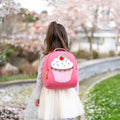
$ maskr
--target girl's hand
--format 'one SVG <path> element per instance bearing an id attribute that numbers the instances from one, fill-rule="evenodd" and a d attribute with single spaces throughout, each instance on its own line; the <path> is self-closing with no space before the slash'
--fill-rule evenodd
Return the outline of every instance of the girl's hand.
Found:
<path id="1" fill-rule="evenodd" d="M 39 107 L 39 102 L 40 100 L 39 99 L 35 99 L 35 106 L 38 107 Z"/>

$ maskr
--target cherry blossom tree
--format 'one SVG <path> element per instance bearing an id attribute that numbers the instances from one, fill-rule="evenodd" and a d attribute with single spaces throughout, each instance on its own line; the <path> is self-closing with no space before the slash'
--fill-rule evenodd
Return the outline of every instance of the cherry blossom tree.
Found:
<path id="1" fill-rule="evenodd" d="M 48 15 L 45 13 L 43 13 L 38 16 L 38 14 L 34 14 L 37 15 L 38 18 L 39 16 L 40 21 L 34 22 L 36 23 L 31 23 L 31 25 L 28 30 L 27 32 L 24 25 L 24 27 L 22 27 L 22 24 L 23 26 L 24 22 L 21 23 L 21 28 L 22 32 L 20 32 L 19 31 L 18 36 L 20 35 L 20 37 L 17 37 L 17 33 L 15 36 L 15 34 L 11 36 L 10 35 L 10 39 L 5 39 L 0 41 L 1 43 L 5 43 L 10 44 L 17 47 L 21 47 L 24 50 L 28 52 L 31 52 L 35 54 L 41 54 L 41 52 L 42 52 L 44 48 L 43 49 L 44 43 L 45 35 L 47 28 L 48 24 L 47 19 L 48 19 Z M 26 15 L 28 13 L 29 15 L 29 13 L 32 14 L 32 11 L 27 11 L 27 13 L 25 11 Z M 38 25 L 39 25 L 39 28 L 35 27 Z"/>
<path id="2" fill-rule="evenodd" d="M 1 0 L 0 3 L 0 20 L 2 23 L 2 27 L 1 25 L 2 31 L 3 32 L 7 32 L 5 33 L 11 32 L 14 26 L 13 23 L 14 25 L 17 13 L 19 13 L 20 9 L 20 4 L 14 2 L 14 0 Z"/>
<path id="3" fill-rule="evenodd" d="M 119 0 L 112 1 L 112 0 L 103 1 L 103 0 L 66 0 L 56 0 L 52 1 L 49 1 L 50 5 L 53 6 L 53 10 L 52 19 L 58 21 L 59 21 L 65 25 L 68 29 L 71 36 L 72 35 L 75 39 L 76 37 L 76 31 L 78 31 L 78 29 L 82 29 L 84 32 L 89 43 L 90 47 L 91 59 L 93 58 L 92 41 L 94 37 L 94 34 L 97 29 L 104 28 L 111 28 L 110 23 L 116 20 L 117 19 L 113 16 L 117 15 L 118 17 L 118 11 L 117 11 L 119 8 L 119 4 L 117 4 Z M 114 15 L 113 13 L 114 10 Z M 118 18 L 117 20 L 119 21 Z"/>
<path id="4" fill-rule="evenodd" d="M 113 16 L 112 20 L 113 28 L 115 28 L 116 31 L 117 29 L 117 33 L 120 34 L 120 9 L 119 4 L 120 6 L 120 0 L 116 0 L 112 3 L 112 7 L 113 9 L 111 11 Z"/>
<path id="5" fill-rule="evenodd" d="M 35 31 L 36 33 L 40 34 L 40 39 L 35 40 L 37 41 L 32 40 L 28 40 L 27 42 L 23 40 L 15 40 L 17 39 L 10 41 L 6 40 L 7 43 L 12 44 L 16 46 L 20 46 L 28 51 L 37 52 L 41 51 L 42 46 L 41 45 L 44 38 L 43 35 L 46 33 L 47 27 L 50 22 L 51 21 L 55 20 L 58 22 L 62 23 L 67 29 L 69 36 L 70 36 L 74 39 L 77 39 L 77 32 L 82 29 L 84 32 L 86 36 L 86 39 L 89 41 L 90 45 L 91 59 L 93 55 L 92 48 L 92 43 L 94 36 L 94 32 L 98 29 L 103 28 L 107 28 L 111 27 L 111 22 L 114 22 L 116 25 L 117 27 L 117 24 L 120 24 L 119 15 L 120 12 L 118 11 L 120 10 L 119 5 L 119 0 L 113 0 L 115 1 L 109 0 L 106 1 L 100 0 L 58 0 L 47 0 L 49 4 L 49 5 L 53 11 L 52 11 L 51 15 L 46 14 L 46 13 L 39 15 L 39 20 L 36 24 L 40 24 L 40 28 Z M 3 4 L 6 1 L 6 6 L 8 1 L 9 2 L 13 1 L 14 0 L 2 0 L 2 7 L 0 5 L 0 11 L 3 14 L 1 18 L 4 16 L 8 15 L 10 13 L 6 10 L 6 12 L 4 12 L 5 10 L 1 8 L 7 8 L 8 7 L 4 7 Z M 16 13 L 19 12 L 19 6 L 14 8 L 16 8 Z M 11 14 L 13 9 L 11 5 Z M 9 5 L 8 8 L 10 7 Z M 34 27 L 36 26 L 35 24 Z"/>

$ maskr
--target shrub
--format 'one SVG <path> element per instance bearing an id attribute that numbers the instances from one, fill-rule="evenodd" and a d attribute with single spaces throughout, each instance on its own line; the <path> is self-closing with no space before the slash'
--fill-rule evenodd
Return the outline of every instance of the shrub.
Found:
<path id="1" fill-rule="evenodd" d="M 10 60 L 8 59 L 6 53 L 7 55 L 7 50 L 4 50 L 0 51 L 0 66 L 3 66 Z"/>
<path id="2" fill-rule="evenodd" d="M 37 69 L 34 68 L 31 64 L 27 63 L 24 65 L 24 70 L 25 74 L 31 75 L 35 75 L 33 74 L 37 73 Z"/>
<path id="3" fill-rule="evenodd" d="M 112 50 L 109 51 L 109 56 L 115 56 L 116 55 L 114 51 Z"/>
<path id="4" fill-rule="evenodd" d="M 120 56 L 120 52 L 119 50 L 118 56 Z"/>
<path id="5" fill-rule="evenodd" d="M 104 58 L 108 57 L 108 54 L 106 53 L 99 53 L 99 58 Z"/>
<path id="6" fill-rule="evenodd" d="M 16 47 L 17 46 L 11 45 L 12 44 L 2 43 L 2 45 L 0 46 L 0 48 L 2 51 L 6 51 L 4 53 L 7 59 L 9 59 L 10 60 L 12 57 L 14 57 L 14 56 L 25 56 L 23 55 L 23 49 L 21 47 Z M 1 47 L 2 46 L 2 47 Z"/>
<path id="7" fill-rule="evenodd" d="M 16 56 L 24 57 L 24 52 L 23 48 L 22 48 L 19 46 L 18 46 L 14 49 L 16 49 Z"/>
<path id="8" fill-rule="evenodd" d="M 95 59 L 99 57 L 99 53 L 95 50 L 93 50 L 93 59 Z"/>
<path id="9" fill-rule="evenodd" d="M 34 60 L 38 59 L 39 55 L 37 51 L 37 53 L 26 51 L 24 53 L 25 57 L 29 62 L 33 62 Z"/>
<path id="10" fill-rule="evenodd" d="M 18 66 L 19 71 L 20 73 L 24 73 L 24 71 L 25 71 L 23 66 Z"/>
<path id="11" fill-rule="evenodd" d="M 75 53 L 73 53 L 76 58 L 81 58 L 90 59 L 90 53 L 86 51 L 82 50 L 79 50 Z"/>
<path id="12" fill-rule="evenodd" d="M 4 50 L 6 50 L 6 54 L 7 58 L 12 58 L 15 54 L 17 50 L 16 51 L 15 46 L 11 45 L 12 44 L 3 43 Z"/>
<path id="13" fill-rule="evenodd" d="M 37 59 L 38 59 L 39 55 L 38 51 L 37 53 L 36 53 L 24 50 L 22 47 L 18 46 L 10 45 L 12 44 L 3 43 L 3 49 L 5 49 L 7 51 L 6 56 L 6 57 L 10 59 L 15 56 L 24 57 L 30 62 L 32 62 Z"/>

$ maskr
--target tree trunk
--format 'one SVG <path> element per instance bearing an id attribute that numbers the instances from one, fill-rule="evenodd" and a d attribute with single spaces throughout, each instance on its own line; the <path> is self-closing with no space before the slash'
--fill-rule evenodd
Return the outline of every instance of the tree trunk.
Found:
<path id="1" fill-rule="evenodd" d="M 93 59 L 93 54 L 92 45 L 93 33 L 92 31 L 91 36 L 88 35 L 88 33 L 87 29 L 83 23 L 82 25 L 81 25 L 83 29 L 87 39 L 88 39 L 89 45 L 90 55 L 90 59 Z"/>
<path id="2" fill-rule="evenodd" d="M 0 79 L 2 79 L 2 66 L 0 64 Z"/>
<path id="3" fill-rule="evenodd" d="M 95 10 L 94 14 L 94 18 L 92 23 L 91 34 L 89 37 L 88 32 L 88 31 L 85 25 L 83 24 L 81 24 L 82 27 L 85 33 L 87 40 L 88 38 L 90 49 L 90 56 L 91 54 L 90 58 L 93 59 L 93 52 L 92 45 L 92 41 L 94 37 L 94 33 L 96 30 L 96 26 L 98 15 L 98 13 L 99 7 Z"/>
<path id="4" fill-rule="evenodd" d="M 5 19 L 6 18 L 2 17 L 2 34 L 5 30 Z"/>
<path id="5" fill-rule="evenodd" d="M 93 55 L 92 42 L 92 38 L 89 39 L 89 43 L 90 55 L 90 59 L 93 59 Z"/>

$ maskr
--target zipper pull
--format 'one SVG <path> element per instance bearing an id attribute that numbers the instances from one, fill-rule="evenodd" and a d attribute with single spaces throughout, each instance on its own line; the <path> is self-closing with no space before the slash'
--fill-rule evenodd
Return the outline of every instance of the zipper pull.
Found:
<path id="1" fill-rule="evenodd" d="M 48 72 L 46 72 L 46 80 L 48 80 Z"/>

